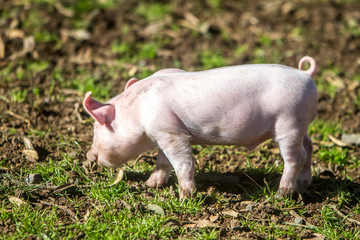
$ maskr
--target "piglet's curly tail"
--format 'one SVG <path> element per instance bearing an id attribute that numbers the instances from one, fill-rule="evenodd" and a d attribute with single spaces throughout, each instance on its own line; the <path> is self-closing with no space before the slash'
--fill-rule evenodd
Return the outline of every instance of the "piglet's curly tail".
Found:
<path id="1" fill-rule="evenodd" d="M 299 70 L 302 70 L 302 67 L 304 62 L 308 62 L 310 65 L 309 69 L 304 72 L 308 73 L 311 76 L 313 76 L 315 72 L 317 67 L 316 62 L 312 57 L 308 56 L 304 56 L 303 59 L 302 57 L 299 63 Z"/>

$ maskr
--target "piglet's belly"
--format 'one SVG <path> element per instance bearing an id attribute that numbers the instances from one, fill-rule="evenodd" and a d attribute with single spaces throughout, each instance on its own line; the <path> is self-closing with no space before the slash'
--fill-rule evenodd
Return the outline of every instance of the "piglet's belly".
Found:
<path id="1" fill-rule="evenodd" d="M 192 137 L 191 144 L 198 144 L 221 145 L 231 145 L 244 146 L 251 150 L 257 147 L 261 143 L 266 140 L 273 138 L 274 136 L 273 132 L 271 127 L 263 128 L 265 127 L 260 125 L 256 127 L 252 126 L 244 126 L 240 128 L 233 127 L 229 126 L 226 128 L 216 127 L 205 129 L 204 128 L 191 131 Z"/>

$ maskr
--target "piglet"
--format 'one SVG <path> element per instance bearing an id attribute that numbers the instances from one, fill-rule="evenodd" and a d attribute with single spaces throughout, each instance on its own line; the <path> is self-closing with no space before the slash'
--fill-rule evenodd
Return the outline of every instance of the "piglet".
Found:
<path id="1" fill-rule="evenodd" d="M 167 182 L 170 170 L 174 168 L 178 181 L 180 199 L 188 197 L 195 191 L 194 170 L 194 163 L 191 144 L 230 145 L 244 146 L 251 150 L 266 140 L 272 138 L 277 142 L 284 162 L 284 168 L 277 196 L 290 195 L 304 190 L 311 182 L 311 167 L 312 143 L 307 134 L 308 125 L 317 115 L 317 90 L 312 77 L 316 69 L 316 61 L 307 55 L 300 60 L 298 69 L 276 64 L 255 64 L 225 67 L 197 72 L 189 72 L 175 68 L 161 70 L 140 81 L 134 78 L 130 79 L 126 85 L 124 92 L 103 104 L 90 97 L 91 92 L 87 92 L 83 104 L 85 109 L 95 119 L 93 144 L 86 157 L 104 166 L 117 167 L 140 153 L 155 147 L 159 148 L 157 164 L 146 185 L 150 187 L 159 187 Z M 304 62 L 308 62 L 311 66 L 305 71 L 301 70 Z"/>

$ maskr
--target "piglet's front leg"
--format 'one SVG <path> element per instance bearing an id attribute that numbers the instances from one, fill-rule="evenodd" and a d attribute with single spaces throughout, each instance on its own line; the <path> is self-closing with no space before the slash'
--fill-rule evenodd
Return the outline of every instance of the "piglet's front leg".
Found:
<path id="1" fill-rule="evenodd" d="M 190 139 L 191 137 L 185 134 L 179 133 L 166 133 L 161 136 L 158 141 L 158 145 L 165 155 L 173 167 L 177 176 L 178 180 L 179 192 L 180 199 L 188 198 L 193 194 L 195 190 L 194 171 L 194 161 L 191 148 Z"/>
<path id="2" fill-rule="evenodd" d="M 156 168 L 154 170 L 150 177 L 146 182 L 145 184 L 149 187 L 155 188 L 163 185 L 167 183 L 169 175 L 170 170 L 173 168 L 171 164 L 163 152 L 163 151 L 160 150 L 158 155 Z"/>

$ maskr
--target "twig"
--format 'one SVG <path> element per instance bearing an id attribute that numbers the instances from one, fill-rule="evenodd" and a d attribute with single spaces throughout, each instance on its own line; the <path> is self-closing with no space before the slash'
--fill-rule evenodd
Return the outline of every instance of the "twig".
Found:
<path id="1" fill-rule="evenodd" d="M 59 193 L 68 189 L 76 187 L 74 186 L 76 185 L 69 183 L 65 184 L 62 184 L 64 185 L 58 186 L 58 187 L 54 189 L 52 193 L 55 194 Z"/>
<path id="2" fill-rule="evenodd" d="M 360 222 L 354 219 L 350 218 L 344 214 L 338 209 L 337 208 L 335 205 L 327 205 L 330 207 L 334 210 L 335 210 L 336 213 L 343 218 L 345 219 L 343 220 L 346 220 L 352 223 L 354 223 L 358 225 L 360 225 Z"/>
<path id="3" fill-rule="evenodd" d="M 74 110 L 77 117 L 80 123 L 84 122 L 83 121 L 83 120 L 79 112 L 79 105 L 80 107 L 79 103 L 75 103 L 75 109 Z"/>
<path id="4" fill-rule="evenodd" d="M 287 208 L 280 208 L 277 210 L 285 211 L 298 209 L 302 209 L 304 207 L 289 207 Z"/>
<path id="5" fill-rule="evenodd" d="M 29 130 L 31 127 L 31 122 L 27 119 L 22 116 L 19 115 L 9 110 L 6 112 L 9 116 L 10 115 L 14 117 L 22 120 L 27 123 Z"/>
<path id="6" fill-rule="evenodd" d="M 0 167 L 0 172 L 6 172 L 12 170 L 10 168 L 2 167 Z"/>
<path id="7" fill-rule="evenodd" d="M 284 227 L 284 225 L 289 225 L 293 226 L 300 227 L 313 230 L 317 230 L 319 228 L 315 226 L 310 224 L 308 225 L 309 224 L 305 225 L 299 224 L 287 222 L 283 222 L 283 224 L 277 225 L 275 226 Z"/>
<path id="8" fill-rule="evenodd" d="M 252 178 L 244 172 L 242 173 L 251 180 L 254 184 L 260 188 L 262 187 Z"/>
<path id="9" fill-rule="evenodd" d="M 268 191 L 271 196 L 271 198 L 273 198 L 273 194 L 272 196 L 270 188 L 268 184 L 268 183 L 265 178 L 263 180 L 266 186 Z"/>

